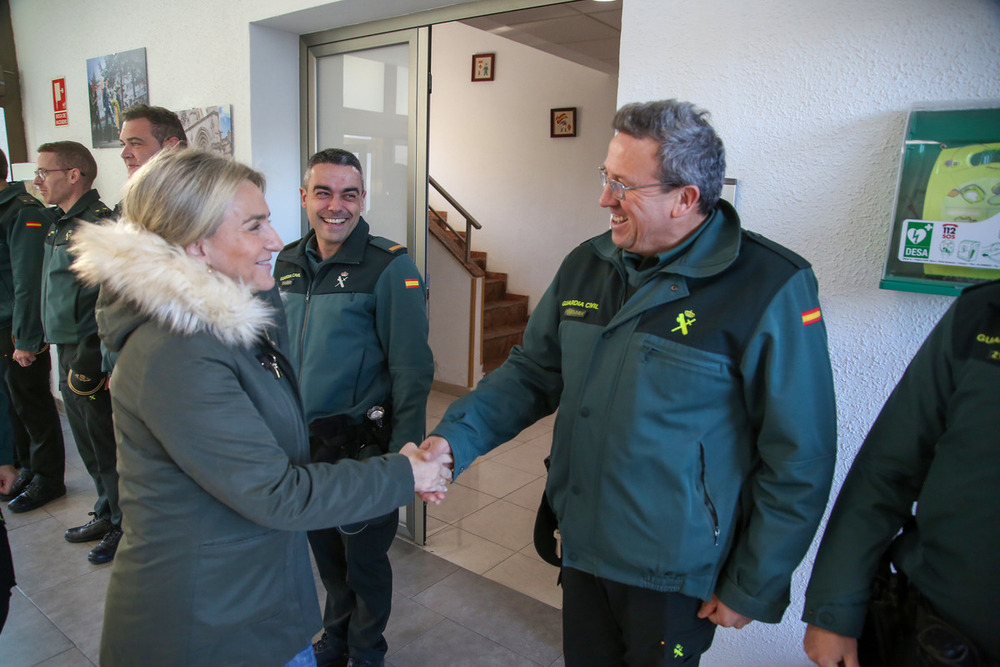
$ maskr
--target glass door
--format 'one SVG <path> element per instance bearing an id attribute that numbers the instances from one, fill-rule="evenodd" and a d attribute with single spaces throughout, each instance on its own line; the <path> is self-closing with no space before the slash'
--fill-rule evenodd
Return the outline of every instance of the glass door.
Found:
<path id="1" fill-rule="evenodd" d="M 305 104 L 302 164 L 316 151 L 327 148 L 343 148 L 357 154 L 363 167 L 367 199 L 363 215 L 374 233 L 405 244 L 421 275 L 426 275 L 427 203 L 427 147 L 430 27 L 421 27 L 371 36 L 304 46 Z M 425 507 L 415 498 L 413 503 L 401 509 L 400 520 L 410 538 L 422 545 L 425 537 Z M 303 216 L 303 233 L 309 228 Z"/>

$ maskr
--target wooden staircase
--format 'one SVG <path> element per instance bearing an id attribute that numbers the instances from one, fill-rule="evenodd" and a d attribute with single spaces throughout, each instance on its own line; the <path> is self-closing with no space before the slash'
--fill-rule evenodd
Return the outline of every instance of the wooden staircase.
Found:
<path id="1" fill-rule="evenodd" d="M 466 241 L 464 233 L 452 231 L 432 210 L 429 216 L 429 230 L 467 269 L 472 276 L 485 276 L 482 342 L 483 372 L 487 373 L 498 367 L 506 360 L 512 347 L 521 343 L 528 318 L 528 296 L 507 293 L 507 273 L 487 271 L 487 252 L 471 251 L 469 263 L 465 262 Z"/>

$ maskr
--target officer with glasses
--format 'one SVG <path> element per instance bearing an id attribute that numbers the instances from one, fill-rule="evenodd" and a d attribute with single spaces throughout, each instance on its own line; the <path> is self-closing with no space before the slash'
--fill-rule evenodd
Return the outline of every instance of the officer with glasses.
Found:
<path id="1" fill-rule="evenodd" d="M 110 397 L 106 380 L 95 314 L 99 288 L 84 285 L 70 269 L 73 259 L 68 247 L 80 220 L 91 222 L 112 216 L 112 212 L 100 199 L 98 191 L 92 187 L 97 174 L 97 164 L 87 147 L 72 140 L 39 145 L 35 184 L 55 219 L 45 239 L 42 279 L 42 322 L 46 341 L 57 346 L 59 365 L 59 385 L 69 423 L 81 457 L 95 484 L 98 496 L 90 522 L 65 530 L 65 540 L 74 543 L 101 541 L 88 553 L 88 560 L 95 564 L 107 563 L 114 558 L 121 535 L 121 511 L 118 505 L 118 479 Z"/>
<path id="2" fill-rule="evenodd" d="M 610 230 L 572 250 L 532 314 L 522 344 L 471 393 L 454 402 L 422 447 L 436 453 L 452 452 L 456 477 L 476 459 L 558 408 L 544 499 L 554 512 L 560 534 L 564 654 L 567 667 L 622 665 L 697 665 L 718 626 L 740 628 L 754 620 L 777 624 L 789 602 L 790 577 L 810 544 L 827 502 L 836 451 L 834 390 L 815 277 L 804 258 L 742 227 L 733 206 L 720 198 L 725 169 L 724 147 L 703 111 L 686 102 L 667 100 L 623 106 L 614 119 L 615 134 L 600 172 L 602 188 L 599 204 L 609 211 Z"/>

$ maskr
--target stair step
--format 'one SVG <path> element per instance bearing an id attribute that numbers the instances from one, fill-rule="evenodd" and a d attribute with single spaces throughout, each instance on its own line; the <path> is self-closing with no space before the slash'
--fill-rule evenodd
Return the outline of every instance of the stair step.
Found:
<path id="1" fill-rule="evenodd" d="M 483 374 L 486 375 L 500 367 L 506 360 L 506 357 L 499 359 L 494 359 L 487 361 L 483 361 Z"/>
<path id="2" fill-rule="evenodd" d="M 483 330 L 483 360 L 484 368 L 489 364 L 497 361 L 501 362 L 506 359 L 512 347 L 523 342 L 524 325 L 508 325 L 493 327 Z"/>
<path id="3" fill-rule="evenodd" d="M 486 270 L 487 257 L 487 253 L 482 251 L 471 251 L 470 255 L 470 259 L 473 263 L 477 265 L 484 271 Z"/>
<path id="4" fill-rule="evenodd" d="M 504 299 L 506 295 L 506 280 L 503 278 L 492 278 L 487 272 L 484 288 L 484 299 L 487 303 L 493 301 L 498 301 Z"/>
<path id="5" fill-rule="evenodd" d="M 527 297 L 513 298 L 519 295 L 508 295 L 506 298 L 498 301 L 487 302 L 484 304 L 483 323 L 484 328 L 488 328 L 510 324 L 526 322 L 528 315 L 527 308 L 528 302 Z"/>

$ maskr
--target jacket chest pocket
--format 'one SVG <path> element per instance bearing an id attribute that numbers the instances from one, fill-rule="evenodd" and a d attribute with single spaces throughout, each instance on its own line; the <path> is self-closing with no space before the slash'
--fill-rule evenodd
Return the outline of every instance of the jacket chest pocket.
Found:
<path id="1" fill-rule="evenodd" d="M 729 359 L 721 355 L 681 345 L 651 336 L 647 336 L 639 342 L 636 385 L 655 402 L 673 411 L 729 400 L 738 383 L 737 374 Z"/>

